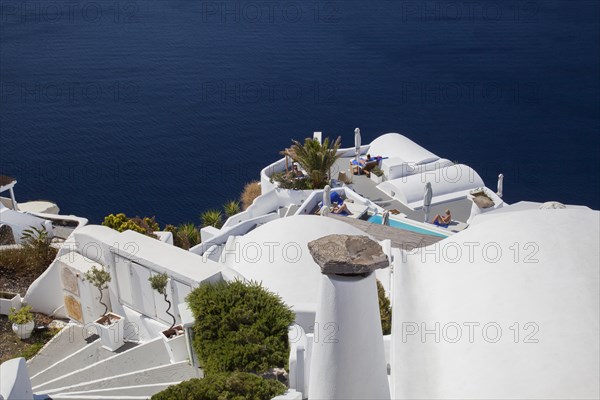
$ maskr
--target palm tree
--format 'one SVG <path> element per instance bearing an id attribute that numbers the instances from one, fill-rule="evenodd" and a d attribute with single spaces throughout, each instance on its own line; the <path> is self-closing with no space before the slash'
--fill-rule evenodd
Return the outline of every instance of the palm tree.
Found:
<path id="1" fill-rule="evenodd" d="M 322 144 L 318 140 L 311 138 L 307 138 L 303 144 L 298 141 L 294 140 L 292 146 L 281 153 L 292 158 L 291 159 L 299 164 L 306 172 L 311 183 L 313 189 L 321 189 L 326 186 L 330 178 L 330 170 L 338 158 L 337 152 L 341 143 L 341 137 L 338 137 L 332 144 L 327 137 Z"/>

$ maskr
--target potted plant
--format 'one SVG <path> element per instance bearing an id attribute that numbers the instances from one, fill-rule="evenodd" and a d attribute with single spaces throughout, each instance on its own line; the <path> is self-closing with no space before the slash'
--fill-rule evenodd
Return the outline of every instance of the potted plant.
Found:
<path id="1" fill-rule="evenodd" d="M 376 167 L 371 170 L 370 178 L 373 181 L 377 184 L 383 182 L 384 178 L 384 174 L 382 170 L 378 167 Z"/>
<path id="2" fill-rule="evenodd" d="M 12 308 L 17 310 L 21 308 L 21 296 L 17 293 L 8 292 L 0 291 L 0 315 L 9 315 Z"/>
<path id="3" fill-rule="evenodd" d="M 176 325 L 176 318 L 170 311 L 172 304 L 168 299 L 167 290 L 166 290 L 169 279 L 166 273 L 152 275 L 149 279 L 152 288 L 164 297 L 164 299 L 168 306 L 165 312 L 174 320 L 169 329 L 162 332 L 162 337 L 170 357 L 171 362 L 174 363 L 185 360 L 188 356 L 184 332 L 182 325 Z"/>
<path id="4" fill-rule="evenodd" d="M 108 311 L 108 306 L 102 301 L 103 297 L 103 291 L 108 288 L 108 284 L 111 280 L 110 273 L 104 269 L 93 266 L 84 275 L 84 281 L 89 281 L 93 286 L 97 288 L 100 294 L 99 301 L 104 308 L 104 312 L 101 317 L 94 321 L 94 325 L 97 327 L 97 331 L 104 347 L 113 352 L 124 344 L 124 318 L 114 313 Z"/>
<path id="5" fill-rule="evenodd" d="M 21 340 L 29 338 L 35 326 L 34 319 L 34 315 L 31 311 L 32 307 L 30 306 L 26 306 L 16 310 L 15 308 L 11 308 L 10 313 L 8 317 L 9 321 L 13 323 L 12 326 L 13 331 Z"/>

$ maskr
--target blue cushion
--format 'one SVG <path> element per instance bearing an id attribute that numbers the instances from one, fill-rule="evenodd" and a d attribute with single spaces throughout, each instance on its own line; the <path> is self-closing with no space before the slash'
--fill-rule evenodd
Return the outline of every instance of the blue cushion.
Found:
<path id="1" fill-rule="evenodd" d="M 340 195 L 336 192 L 332 192 L 330 195 L 330 200 L 333 205 L 333 203 L 337 203 L 339 204 L 343 203 L 343 200 Z"/>

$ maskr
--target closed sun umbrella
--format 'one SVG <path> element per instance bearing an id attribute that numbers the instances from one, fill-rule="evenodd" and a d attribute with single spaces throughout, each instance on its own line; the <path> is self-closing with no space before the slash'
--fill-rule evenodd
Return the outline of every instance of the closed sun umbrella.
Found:
<path id="1" fill-rule="evenodd" d="M 390 225 L 389 220 L 389 216 L 390 212 L 387 210 L 383 212 L 382 219 L 382 224 L 385 225 Z"/>
<path id="2" fill-rule="evenodd" d="M 424 218 L 424 222 L 428 222 L 429 221 L 431 204 L 433 195 L 431 183 L 427 182 L 425 186 L 424 196 L 423 201 L 423 207 L 425 215 Z"/>
<path id="3" fill-rule="evenodd" d="M 322 215 L 326 215 L 329 214 L 331 203 L 331 198 L 330 200 L 331 192 L 331 188 L 328 184 L 324 189 L 323 191 L 323 195 L 321 213 Z"/>
<path id="4" fill-rule="evenodd" d="M 357 162 L 359 161 L 361 145 L 361 137 L 360 130 L 361 129 L 357 128 L 355 130 L 355 158 Z"/>

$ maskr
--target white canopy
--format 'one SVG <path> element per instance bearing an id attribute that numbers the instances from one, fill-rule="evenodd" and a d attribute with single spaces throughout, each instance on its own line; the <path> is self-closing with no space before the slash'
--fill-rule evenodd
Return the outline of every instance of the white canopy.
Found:
<path id="1" fill-rule="evenodd" d="M 432 205 L 450 201 L 466 197 L 472 189 L 484 186 L 484 182 L 475 170 L 468 166 L 463 164 L 458 164 L 430 171 L 426 171 L 413 175 L 404 177 L 381 183 L 377 187 L 384 192 L 412 209 L 417 209 L 423 207 L 423 187 L 427 182 L 431 182 L 433 192 Z"/>

